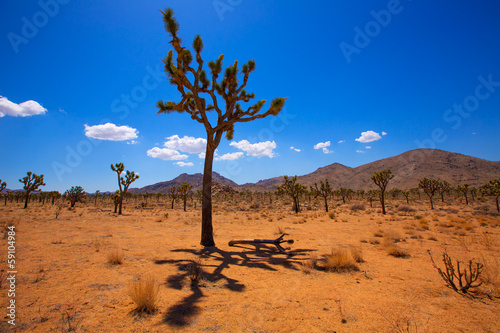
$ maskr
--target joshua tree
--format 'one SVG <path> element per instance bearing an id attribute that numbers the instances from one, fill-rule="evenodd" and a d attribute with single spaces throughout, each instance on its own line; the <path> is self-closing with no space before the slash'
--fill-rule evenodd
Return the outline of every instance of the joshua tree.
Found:
<path id="1" fill-rule="evenodd" d="M 49 191 L 49 196 L 51 199 L 51 204 L 54 205 L 56 199 L 60 198 L 61 196 L 61 194 L 57 191 L 51 191 L 50 193 Z"/>
<path id="2" fill-rule="evenodd" d="M 19 179 L 19 182 L 23 183 L 26 196 L 25 201 L 24 209 L 26 209 L 28 205 L 30 194 L 31 192 L 35 191 L 41 186 L 45 186 L 44 179 L 44 175 L 37 175 L 29 171 L 25 177 L 21 179 Z"/>
<path id="3" fill-rule="evenodd" d="M 174 209 L 174 205 L 175 201 L 179 196 L 178 189 L 174 186 L 173 186 L 168 189 L 168 193 L 172 200 L 171 205 L 171 209 Z"/>
<path id="4" fill-rule="evenodd" d="M 75 186 L 77 187 L 72 186 L 70 190 L 66 190 L 63 195 L 65 196 L 68 201 L 69 199 L 71 206 L 69 207 L 73 208 L 77 201 L 78 202 L 84 202 L 85 192 L 83 188 L 79 186 Z"/>
<path id="5" fill-rule="evenodd" d="M 500 195 L 500 180 L 498 179 L 494 179 L 489 181 L 490 182 L 486 184 L 481 187 L 481 189 L 486 195 L 493 196 L 496 198 L 496 204 L 497 212 L 499 212 L 500 213 L 499 199 Z"/>
<path id="6" fill-rule="evenodd" d="M 406 199 L 407 204 L 409 204 L 409 197 L 411 193 L 410 191 L 406 191 L 402 190 L 401 193 Z"/>
<path id="7" fill-rule="evenodd" d="M 293 204 L 292 208 L 297 214 L 300 210 L 299 197 L 303 193 L 308 189 L 304 186 L 296 183 L 297 177 L 296 175 L 291 179 L 289 179 L 288 176 L 284 176 L 285 183 L 277 187 L 277 192 L 280 194 L 286 194 L 292 196 Z"/>
<path id="8" fill-rule="evenodd" d="M 127 191 L 131 183 L 138 179 L 139 175 L 132 171 L 133 172 L 128 171 L 127 169 L 125 178 L 124 179 L 121 175 L 124 171 L 124 164 L 122 163 L 116 163 L 115 165 L 111 164 L 111 169 L 116 172 L 118 176 L 119 194 L 120 194 L 119 209 L 118 214 L 121 215 L 122 213 L 122 209 L 123 197 Z"/>
<path id="9" fill-rule="evenodd" d="M 314 187 L 310 186 L 311 193 L 316 197 L 320 196 L 324 198 L 325 208 L 326 212 L 328 212 L 328 204 L 327 200 L 330 195 L 331 195 L 332 191 L 332 189 L 329 183 L 328 179 L 326 179 L 324 183 L 321 179 L 320 181 L 320 185 L 319 189 L 317 183 L 314 183 Z"/>
<path id="10" fill-rule="evenodd" d="M 422 188 L 424 192 L 428 195 L 429 199 L 430 199 L 431 209 L 434 209 L 433 202 L 433 197 L 436 191 L 440 191 L 439 190 L 442 186 L 442 184 L 439 179 L 429 179 L 424 177 L 423 179 L 419 181 L 419 188 Z"/>
<path id="11" fill-rule="evenodd" d="M 188 197 L 189 197 L 193 194 L 192 189 L 193 186 L 187 183 L 183 183 L 182 185 L 177 188 L 177 191 L 180 196 L 183 200 L 183 203 L 184 211 L 186 211 L 187 201 Z"/>
<path id="12" fill-rule="evenodd" d="M 6 184 L 5 180 L 3 183 L 1 179 L 0 178 L 0 192 L 1 192 L 5 189 L 7 184 Z"/>
<path id="13" fill-rule="evenodd" d="M 456 189 L 457 189 L 458 192 L 463 194 L 465 198 L 466 204 L 467 205 L 469 204 L 468 197 L 469 189 L 469 185 L 467 184 L 463 184 L 465 185 L 458 185 Z"/>
<path id="14" fill-rule="evenodd" d="M 100 192 L 101 194 L 100 190 L 96 190 L 94 197 L 95 203 L 95 205 L 97 205 L 97 201 L 98 197 L 102 196 L 101 195 Z"/>
<path id="15" fill-rule="evenodd" d="M 233 138 L 234 124 L 240 122 L 247 122 L 273 115 L 279 114 L 285 104 L 285 98 L 275 98 L 266 112 L 260 112 L 266 101 L 262 100 L 248 107 L 242 106 L 241 102 L 247 103 L 256 96 L 252 93 L 248 93 L 244 90 L 250 74 L 255 68 L 255 62 L 251 60 L 244 64 L 240 73 L 237 60 L 225 70 L 222 80 L 218 80 L 222 70 L 222 63 L 224 56 L 220 55 L 217 60 L 208 62 L 210 70 L 210 79 L 204 68 L 201 53 L 204 45 L 199 34 L 194 38 L 193 47 L 196 54 L 196 69 L 191 67 L 193 56 L 190 51 L 181 45 L 181 41 L 178 35 L 179 26 L 172 9 L 168 9 L 162 13 L 165 28 L 172 38 L 170 42 L 177 55 L 174 60 L 174 51 L 170 50 L 167 57 L 163 59 L 165 70 L 171 84 L 176 86 L 182 97 L 179 102 L 159 101 L 157 105 L 159 109 L 158 113 L 185 112 L 189 113 L 191 118 L 204 125 L 207 135 L 207 141 L 204 166 L 203 183 L 201 246 L 214 246 L 212 220 L 212 173 L 214 154 L 225 132 L 228 140 Z M 214 127 L 209 121 L 208 112 L 217 112 L 217 123 Z"/>
<path id="16" fill-rule="evenodd" d="M 116 192 L 111 195 L 112 201 L 113 199 L 114 209 L 114 213 L 117 213 L 117 210 L 119 205 L 121 201 L 121 197 L 120 192 L 118 189 Z"/>
<path id="17" fill-rule="evenodd" d="M 371 179 L 380 189 L 380 200 L 382 208 L 382 213 L 386 215 L 385 204 L 385 193 L 387 186 L 388 182 L 394 177 L 391 170 L 387 169 L 379 172 L 374 172 L 374 174 L 371 178 Z"/>
<path id="18" fill-rule="evenodd" d="M 438 191 L 441 197 L 443 204 L 444 202 L 444 195 L 445 193 L 449 193 L 451 189 L 451 184 L 446 181 L 442 181 L 440 188 L 439 187 Z"/>
<path id="19" fill-rule="evenodd" d="M 372 190 L 368 190 L 367 194 L 366 192 L 367 199 L 370 203 L 370 208 L 373 208 L 373 200 L 376 195 L 380 192 L 379 190 L 375 190 L 371 189 Z"/>
<path id="20" fill-rule="evenodd" d="M 340 189 L 334 192 L 338 195 L 342 197 L 342 200 L 345 205 L 346 202 L 346 196 L 347 198 L 349 193 L 348 189 L 341 187 L 340 188 Z"/>

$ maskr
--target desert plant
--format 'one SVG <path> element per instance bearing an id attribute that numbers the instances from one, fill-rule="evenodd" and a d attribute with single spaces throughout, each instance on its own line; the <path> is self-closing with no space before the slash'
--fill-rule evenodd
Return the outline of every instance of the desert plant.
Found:
<path id="1" fill-rule="evenodd" d="M 108 253 L 107 258 L 107 262 L 111 265 L 119 265 L 123 264 L 124 256 L 123 251 L 117 248 Z"/>
<path id="2" fill-rule="evenodd" d="M 365 208 L 366 207 L 362 204 L 354 204 L 350 206 L 350 210 L 353 211 L 364 210 Z"/>
<path id="3" fill-rule="evenodd" d="M 70 190 L 66 190 L 63 195 L 66 199 L 70 201 L 71 208 L 75 207 L 76 202 L 84 202 L 85 194 L 85 192 L 83 188 L 79 186 L 74 187 L 73 185 Z"/>
<path id="4" fill-rule="evenodd" d="M 473 259 L 469 260 L 462 271 L 460 261 L 456 259 L 456 268 L 453 263 L 451 257 L 448 255 L 446 249 L 443 253 L 443 262 L 445 266 L 445 270 L 444 271 L 436 265 L 430 250 L 427 251 L 431 259 L 432 263 L 448 286 L 455 291 L 459 291 L 466 294 L 470 288 L 475 288 L 481 286 L 482 282 L 480 279 L 482 271 L 484 267 L 483 263 L 477 262 Z"/>
<path id="5" fill-rule="evenodd" d="M 325 269 L 332 272 L 343 273 L 341 272 L 359 271 L 359 267 L 357 266 L 355 261 L 351 254 L 347 249 L 339 247 L 340 248 L 332 249 L 331 253 L 325 256 Z"/>
<path id="6" fill-rule="evenodd" d="M 171 43 L 177 55 L 175 61 L 172 49 L 164 59 L 165 71 L 171 84 L 176 86 L 182 95 L 182 100 L 177 103 L 170 101 L 159 101 L 157 105 L 159 109 L 159 113 L 186 112 L 190 114 L 191 118 L 203 124 L 206 130 L 207 138 L 203 179 L 202 224 L 202 233 L 201 246 L 214 246 L 212 220 L 212 170 L 215 151 L 225 133 L 228 140 L 233 138 L 235 123 L 251 121 L 271 115 L 278 115 L 285 104 L 285 98 L 274 98 L 267 112 L 259 113 L 264 105 L 266 100 L 259 101 L 245 110 L 240 103 L 247 103 L 256 96 L 252 93 L 248 93 L 244 90 L 250 74 L 255 68 L 255 61 L 251 60 L 244 64 L 240 73 L 237 61 L 226 69 L 222 80 L 217 82 L 222 69 L 223 54 L 216 60 L 208 63 L 211 73 L 210 80 L 203 68 L 204 63 L 201 54 L 204 45 L 199 34 L 194 38 L 193 48 L 196 53 L 196 61 L 198 65 L 196 70 L 191 67 L 193 57 L 190 51 L 181 45 L 181 40 L 178 36 L 179 25 L 174 16 L 174 11 L 170 8 L 162 12 L 165 28 L 172 38 Z M 216 126 L 212 126 L 206 113 L 216 111 L 218 116 Z M 243 74 L 243 81 L 240 85 L 239 74 Z M 217 99 L 218 94 L 223 100 Z M 224 105 L 224 111 L 219 107 Z"/>
<path id="7" fill-rule="evenodd" d="M 153 278 L 152 277 L 148 277 L 141 281 L 136 281 L 132 282 L 129 286 L 129 295 L 136 306 L 135 311 L 139 313 L 144 313 L 151 314 L 156 312 L 158 308 L 157 305 L 158 292 L 159 290 Z"/>
<path id="8" fill-rule="evenodd" d="M 119 193 L 119 205 L 118 214 L 121 215 L 122 211 L 123 197 L 127 191 L 131 183 L 138 179 L 139 175 L 132 171 L 127 170 L 126 173 L 125 178 L 121 175 L 124 171 L 124 163 L 116 163 L 115 165 L 111 164 L 111 169 L 116 172 L 118 177 Z"/>
<path id="9" fill-rule="evenodd" d="M 37 190 L 40 186 L 45 186 L 44 179 L 44 175 L 37 175 L 29 171 L 25 177 L 21 179 L 18 181 L 24 184 L 25 195 L 26 195 L 24 208 L 25 210 L 28 206 L 29 198 L 30 197 L 30 193 Z"/>
<path id="10" fill-rule="evenodd" d="M 399 211 L 408 213 L 415 212 L 416 212 L 416 209 L 413 208 L 409 206 L 401 205 L 403 206 L 399 206 L 398 209 Z"/>
<path id="11" fill-rule="evenodd" d="M 313 271 L 312 270 L 316 268 L 316 266 L 318 259 L 316 255 L 314 253 L 310 255 L 309 259 L 306 260 L 301 263 L 301 269 L 304 274 L 309 274 Z"/>
<path id="12" fill-rule="evenodd" d="M 6 184 L 5 180 L 3 183 L 1 179 L 0 178 L 0 192 L 1 192 L 5 189 L 7 184 Z"/>
<path id="13" fill-rule="evenodd" d="M 443 180 L 441 183 L 441 185 L 438 190 L 439 193 L 441 197 L 442 202 L 444 202 L 444 197 L 445 193 L 449 193 L 451 190 L 451 184 L 446 181 Z"/>
<path id="14" fill-rule="evenodd" d="M 429 179 L 425 177 L 419 181 L 418 187 L 423 189 L 424 193 L 429 197 L 430 201 L 431 209 L 434 209 L 433 202 L 433 197 L 435 194 L 435 192 L 439 190 L 442 186 L 442 184 L 439 179 Z"/>
<path id="15" fill-rule="evenodd" d="M 480 188 L 481 192 L 487 195 L 495 197 L 496 203 L 497 212 L 500 212 L 499 197 L 500 199 L 500 180 L 498 179 L 494 179 L 492 180 L 491 180 Z"/>
<path id="16" fill-rule="evenodd" d="M 411 193 L 410 191 L 406 191 L 402 190 L 401 193 L 405 198 L 406 199 L 406 203 L 409 204 L 409 197 Z"/>
<path id="17" fill-rule="evenodd" d="M 352 257 L 356 263 L 363 263 L 364 261 L 362 252 L 361 247 L 350 245 L 352 246 L 349 246 L 350 253 Z"/>
<path id="18" fill-rule="evenodd" d="M 392 256 L 398 258 L 406 258 L 410 257 L 409 253 L 405 250 L 400 247 L 395 245 L 396 244 L 391 244 L 387 246 L 387 253 Z"/>
<path id="19" fill-rule="evenodd" d="M 325 211 L 328 212 L 328 198 L 332 193 L 332 189 L 328 180 L 327 178 L 324 183 L 321 179 L 320 182 L 320 186 L 318 187 L 317 183 L 314 183 L 314 187 L 310 185 L 310 192 L 316 197 L 320 196 L 324 199 Z"/>
<path id="20" fill-rule="evenodd" d="M 392 173 L 391 169 L 387 169 L 379 172 L 374 172 L 374 174 L 371 178 L 371 179 L 380 189 L 380 200 L 382 208 L 382 212 L 385 216 L 386 212 L 385 205 L 385 193 L 387 186 L 388 182 L 395 176 Z"/>
<path id="21" fill-rule="evenodd" d="M 468 197 L 469 189 L 469 185 L 467 184 L 463 184 L 465 185 L 458 185 L 456 189 L 459 193 L 463 194 L 464 198 L 465 198 L 466 204 L 467 206 L 469 203 Z"/>
<path id="22" fill-rule="evenodd" d="M 189 264 L 188 273 L 189 278 L 191 283 L 191 285 L 197 285 L 202 277 L 203 272 L 202 263 L 201 259 L 196 259 Z"/>
<path id="23" fill-rule="evenodd" d="M 177 188 L 177 193 L 178 191 L 179 195 L 183 200 L 183 208 L 186 212 L 187 200 L 193 194 L 192 190 L 193 186 L 189 184 L 184 182 L 182 185 Z"/>
<path id="24" fill-rule="evenodd" d="M 330 212 L 328 215 L 330 219 L 335 219 L 336 215 L 335 217 L 335 212 Z"/>
<path id="25" fill-rule="evenodd" d="M 297 177 L 296 175 L 290 179 L 288 176 L 284 176 L 285 183 L 277 187 L 277 193 L 281 195 L 282 194 L 286 194 L 291 197 L 293 202 L 292 208 L 297 214 L 300 210 L 300 205 L 299 201 L 300 195 L 304 193 L 307 188 L 302 185 L 297 183 Z"/>

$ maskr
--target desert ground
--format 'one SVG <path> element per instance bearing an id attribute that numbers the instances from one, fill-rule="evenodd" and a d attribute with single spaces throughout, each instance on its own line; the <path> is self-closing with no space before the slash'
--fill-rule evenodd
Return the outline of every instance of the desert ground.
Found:
<path id="1" fill-rule="evenodd" d="M 491 197 L 467 206 L 454 198 L 448 198 L 446 204 L 435 198 L 436 209 L 431 211 L 426 196 L 406 203 L 405 199 L 387 200 L 388 215 L 382 215 L 378 201 L 372 207 L 365 200 L 330 200 L 330 212 L 325 212 L 321 200 L 303 200 L 301 213 L 293 214 L 289 200 L 244 198 L 215 199 L 213 215 L 216 247 L 205 249 L 199 245 L 201 228 L 200 204 L 190 200 L 186 213 L 179 201 L 172 210 L 169 201 L 152 199 L 143 208 L 133 198 L 125 202 L 123 216 L 113 213 L 111 202 L 87 200 L 70 211 L 68 202 L 44 203 L 32 202 L 26 211 L 21 203 L 9 203 L 0 206 L 0 223 L 15 226 L 16 268 L 16 327 L 7 323 L 8 285 L 6 280 L 8 237 L 0 237 L 2 280 L 0 292 L 1 314 L 0 332 L 372 332 L 500 332 L 500 227 L 500 217 Z M 474 259 L 484 265 L 480 278 L 482 285 L 465 294 L 452 290 L 441 277 L 431 261 L 428 250 L 432 253 L 437 266 L 444 269 L 442 255 L 445 249 L 453 261 Z M 137 312 L 129 291 L 133 284 L 153 278 L 157 290 L 156 311 L 150 314 Z M 277 238 L 283 232 L 296 242 L 290 245 L 291 255 L 279 253 L 274 246 L 228 245 L 228 241 L 237 238 Z M 342 248 L 357 268 L 334 270 L 329 265 L 328 256 Z M 122 263 L 112 264 L 113 257 Z"/>

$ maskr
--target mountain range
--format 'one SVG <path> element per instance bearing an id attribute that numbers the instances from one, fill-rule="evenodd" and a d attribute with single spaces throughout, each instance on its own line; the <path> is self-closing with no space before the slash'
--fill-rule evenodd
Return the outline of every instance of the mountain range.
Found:
<path id="1" fill-rule="evenodd" d="M 473 187 L 482 186 L 490 180 L 496 178 L 500 178 L 500 161 L 490 161 L 461 154 L 434 149 L 416 149 L 398 155 L 373 162 L 353 168 L 337 163 L 322 167 L 311 173 L 297 177 L 297 183 L 308 186 L 323 180 L 328 179 L 333 189 L 341 187 L 356 189 L 375 189 L 376 187 L 370 179 L 374 172 L 390 168 L 394 176 L 387 188 L 407 189 L 417 187 L 419 180 L 425 177 L 446 180 L 453 186 L 466 183 Z M 140 188 L 132 188 L 128 190 L 132 193 L 166 193 L 171 186 L 179 186 L 185 182 L 193 185 L 193 190 L 201 189 L 203 175 L 199 173 L 191 175 L 184 173 L 173 179 Z M 246 189 L 254 191 L 274 191 L 278 185 L 283 184 L 283 175 L 259 181 L 255 183 L 248 183 L 239 185 L 215 172 L 213 172 L 213 181 L 218 184 L 228 186 L 238 191 Z"/>

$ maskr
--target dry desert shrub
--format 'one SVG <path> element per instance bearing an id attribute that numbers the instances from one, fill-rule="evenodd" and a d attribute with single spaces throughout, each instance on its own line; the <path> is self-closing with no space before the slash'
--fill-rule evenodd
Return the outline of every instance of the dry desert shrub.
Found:
<path id="1" fill-rule="evenodd" d="M 362 204 L 354 204 L 350 206 L 350 210 L 353 211 L 365 210 L 365 206 Z"/>
<path id="2" fill-rule="evenodd" d="M 142 281 L 138 281 L 132 282 L 129 286 L 129 295 L 136 306 L 135 311 L 138 313 L 146 313 L 148 314 L 155 313 L 157 309 L 158 287 L 152 277 L 147 277 Z"/>
<path id="3" fill-rule="evenodd" d="M 413 208 L 409 206 L 403 205 L 401 206 L 399 206 L 398 209 L 401 213 L 402 212 L 409 213 L 416 212 L 416 209 Z"/>
<path id="4" fill-rule="evenodd" d="M 303 262 L 302 261 L 301 269 L 304 274 L 309 274 L 313 271 L 312 270 L 316 268 L 316 266 L 318 259 L 316 254 L 314 253 L 310 255 L 309 259 Z"/>
<path id="5" fill-rule="evenodd" d="M 363 258 L 363 256 L 362 251 L 360 246 L 356 246 L 353 245 L 349 246 L 350 253 L 352 257 L 356 263 L 361 263 L 365 262 Z"/>
<path id="6" fill-rule="evenodd" d="M 388 254 L 397 258 L 402 258 L 404 259 L 410 257 L 410 256 L 407 250 L 400 248 L 402 247 L 396 246 L 394 243 L 386 248 Z"/>
<path id="7" fill-rule="evenodd" d="M 203 260 L 199 259 L 199 258 L 191 262 L 188 268 L 188 275 L 191 282 L 191 285 L 197 285 L 201 279 L 203 274 L 202 261 Z"/>
<path id="8" fill-rule="evenodd" d="M 107 258 L 107 262 L 111 265 L 120 265 L 123 263 L 124 255 L 122 250 L 117 248 L 108 253 Z"/>
<path id="9" fill-rule="evenodd" d="M 344 272 L 359 271 L 359 267 L 357 266 L 355 261 L 351 254 L 351 252 L 344 248 L 338 247 L 340 248 L 332 249 L 331 253 L 325 256 L 325 269 L 332 272 L 342 273 Z"/>

